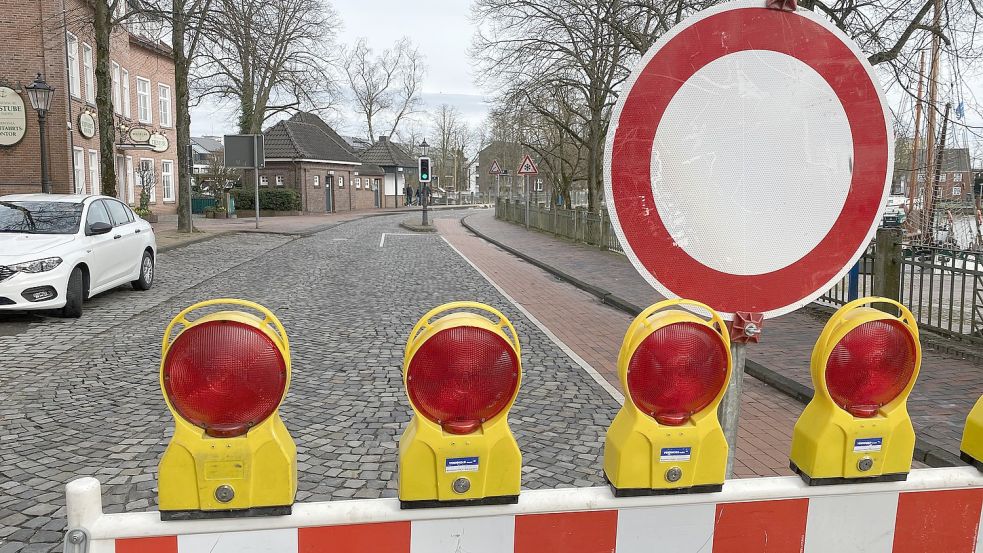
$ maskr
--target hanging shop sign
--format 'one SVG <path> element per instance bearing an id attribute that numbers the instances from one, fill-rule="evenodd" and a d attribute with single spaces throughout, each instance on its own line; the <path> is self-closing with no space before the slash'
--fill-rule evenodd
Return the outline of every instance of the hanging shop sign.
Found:
<path id="1" fill-rule="evenodd" d="M 26 117 L 25 104 L 21 96 L 14 89 L 4 86 L 0 86 L 0 146 L 13 146 L 22 140 L 26 132 Z"/>
<path id="2" fill-rule="evenodd" d="M 165 135 L 159 132 L 155 132 L 149 136 L 148 142 L 152 147 L 152 151 L 159 153 L 165 152 L 169 147 L 169 140 Z"/>
<path id="3" fill-rule="evenodd" d="M 85 138 L 91 138 L 95 136 L 96 132 L 96 123 L 95 119 L 91 113 L 86 110 L 79 115 L 78 122 L 78 132 Z"/>
<path id="4" fill-rule="evenodd" d="M 142 143 L 144 144 L 149 142 L 151 137 L 150 131 L 145 128 L 139 127 L 135 127 L 130 129 L 128 135 L 131 142 L 136 143 Z"/>

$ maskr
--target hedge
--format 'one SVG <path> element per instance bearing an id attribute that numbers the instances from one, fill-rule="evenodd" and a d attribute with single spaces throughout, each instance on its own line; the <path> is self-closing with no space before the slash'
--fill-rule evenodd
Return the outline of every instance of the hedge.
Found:
<path id="1" fill-rule="evenodd" d="M 264 210 L 287 211 L 301 211 L 301 199 L 299 194 L 293 189 L 278 188 L 261 188 L 259 192 L 260 204 L 260 208 Z M 237 210 L 249 210 L 254 209 L 254 194 L 252 190 L 243 190 L 233 190 L 232 193 L 235 199 L 235 206 Z"/>

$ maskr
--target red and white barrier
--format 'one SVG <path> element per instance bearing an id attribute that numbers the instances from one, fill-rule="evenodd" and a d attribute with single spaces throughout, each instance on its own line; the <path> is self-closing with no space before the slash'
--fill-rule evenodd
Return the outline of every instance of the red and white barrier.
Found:
<path id="1" fill-rule="evenodd" d="M 67 486 L 69 531 L 80 528 L 87 533 L 89 553 L 324 553 L 345 552 L 416 553 L 596 553 L 709 552 L 718 553 L 783 552 L 920 552 L 971 553 L 983 547 L 979 531 L 983 501 L 983 475 L 973 467 L 913 470 L 906 482 L 807 487 L 796 477 L 729 480 L 720 493 L 689 495 L 616 498 L 605 487 L 523 491 L 517 505 L 400 510 L 396 499 L 359 500 L 296 504 L 291 515 L 278 517 L 162 522 L 157 512 L 103 514 L 100 484 L 94 477 L 75 480 Z"/>

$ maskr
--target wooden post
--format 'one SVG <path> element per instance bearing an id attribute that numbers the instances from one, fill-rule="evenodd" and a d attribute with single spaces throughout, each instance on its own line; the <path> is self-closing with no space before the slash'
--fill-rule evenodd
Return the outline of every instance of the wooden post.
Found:
<path id="1" fill-rule="evenodd" d="M 901 230 L 896 228 L 879 228 L 875 240 L 875 251 L 873 273 L 873 292 L 875 296 L 901 301 L 901 282 L 902 260 Z"/>

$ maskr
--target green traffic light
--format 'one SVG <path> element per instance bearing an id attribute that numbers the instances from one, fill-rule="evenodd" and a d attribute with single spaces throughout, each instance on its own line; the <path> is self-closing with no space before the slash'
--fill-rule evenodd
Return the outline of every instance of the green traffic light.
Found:
<path id="1" fill-rule="evenodd" d="M 426 179 L 428 178 L 428 174 L 427 173 L 424 173 L 420 175 L 422 179 Z"/>

